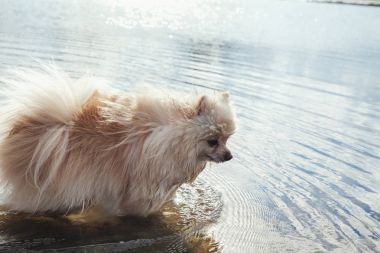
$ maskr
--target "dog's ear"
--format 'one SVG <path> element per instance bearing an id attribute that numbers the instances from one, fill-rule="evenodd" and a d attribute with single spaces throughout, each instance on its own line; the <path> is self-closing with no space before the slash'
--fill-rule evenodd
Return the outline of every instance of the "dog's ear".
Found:
<path id="1" fill-rule="evenodd" d="M 201 96 L 198 100 L 196 107 L 196 115 L 199 115 L 206 111 L 207 105 L 207 98 L 204 94 L 203 96 Z"/>
<path id="2" fill-rule="evenodd" d="M 223 91 L 225 92 L 221 92 L 220 94 L 223 102 L 228 103 L 229 101 L 229 92 L 227 91 Z"/>

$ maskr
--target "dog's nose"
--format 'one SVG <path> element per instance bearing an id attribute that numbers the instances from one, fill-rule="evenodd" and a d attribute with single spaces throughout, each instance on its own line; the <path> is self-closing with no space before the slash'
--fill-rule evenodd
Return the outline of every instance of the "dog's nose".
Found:
<path id="1" fill-rule="evenodd" d="M 226 153 L 225 151 L 224 157 L 224 161 L 228 161 L 232 159 L 233 157 L 231 153 L 232 152 L 227 151 Z"/>

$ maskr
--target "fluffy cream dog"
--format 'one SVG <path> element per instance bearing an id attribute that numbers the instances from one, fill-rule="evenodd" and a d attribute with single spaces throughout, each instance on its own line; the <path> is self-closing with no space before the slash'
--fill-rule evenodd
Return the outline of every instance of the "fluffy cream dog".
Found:
<path id="1" fill-rule="evenodd" d="M 97 80 L 87 77 L 74 81 L 59 69 L 49 66 L 40 71 L 20 70 L 14 73 L 12 78 L 3 81 L 5 85 L 1 92 L 1 107 L 0 160 L 1 176 L 8 192 L 7 203 L 11 209 L 26 212 L 71 212 L 95 206 L 101 207 L 111 215 L 148 215 L 159 210 L 162 205 L 171 198 L 178 187 L 182 184 L 194 180 L 209 161 L 220 162 L 230 160 L 232 156 L 226 145 L 227 139 L 235 130 L 234 117 L 230 107 L 228 93 L 219 93 L 211 95 L 199 95 L 169 94 L 165 92 L 144 92 L 133 94 L 99 85 Z"/>

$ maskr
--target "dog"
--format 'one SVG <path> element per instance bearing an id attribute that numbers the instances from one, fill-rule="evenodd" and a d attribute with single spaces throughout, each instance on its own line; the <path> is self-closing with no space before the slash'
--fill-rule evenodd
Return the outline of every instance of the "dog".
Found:
<path id="1" fill-rule="evenodd" d="M 179 186 L 193 181 L 205 167 L 208 162 L 220 163 L 232 159 L 232 154 L 226 146 L 227 139 L 235 132 L 235 117 L 229 101 L 229 92 L 215 92 L 211 94 L 198 94 L 178 93 L 154 89 L 142 89 L 136 92 L 128 92 L 111 88 L 98 79 L 88 76 L 74 80 L 57 67 L 48 65 L 36 70 L 19 70 L 12 72 L 11 77 L 2 80 L 1 98 L 0 165 L 1 179 L 6 190 L 6 205 L 12 210 L 31 213 L 68 213 L 96 206 L 106 210 L 107 215 L 118 216 L 131 215 L 146 216 L 158 211 L 164 203 L 171 199 Z"/>

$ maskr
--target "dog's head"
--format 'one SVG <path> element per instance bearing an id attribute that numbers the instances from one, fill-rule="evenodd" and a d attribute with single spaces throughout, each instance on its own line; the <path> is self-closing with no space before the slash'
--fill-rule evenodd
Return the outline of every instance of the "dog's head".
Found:
<path id="1" fill-rule="evenodd" d="M 232 159 L 233 157 L 231 152 L 226 146 L 228 138 L 234 133 L 235 129 L 234 115 L 230 105 L 228 92 L 222 92 L 224 93 L 219 93 L 214 96 L 206 96 L 206 95 L 199 97 L 195 107 L 195 122 L 199 127 L 201 132 L 197 147 L 198 159 L 203 161 L 224 162 Z"/>

